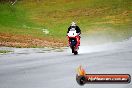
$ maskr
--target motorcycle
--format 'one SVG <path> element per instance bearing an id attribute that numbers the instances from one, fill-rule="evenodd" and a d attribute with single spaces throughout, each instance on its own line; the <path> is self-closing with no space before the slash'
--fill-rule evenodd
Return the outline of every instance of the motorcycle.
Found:
<path id="1" fill-rule="evenodd" d="M 72 51 L 72 54 L 73 52 L 75 56 L 76 54 L 77 56 L 79 48 L 80 44 L 80 37 L 78 33 L 77 34 L 75 29 L 74 31 L 68 31 L 70 32 L 66 35 L 68 35 L 68 39 L 69 45 Z"/>

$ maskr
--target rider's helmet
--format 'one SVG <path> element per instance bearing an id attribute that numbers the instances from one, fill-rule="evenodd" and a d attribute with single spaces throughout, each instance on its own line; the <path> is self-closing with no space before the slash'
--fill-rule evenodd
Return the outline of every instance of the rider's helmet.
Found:
<path id="1" fill-rule="evenodd" d="M 71 26 L 76 26 L 76 24 L 77 23 L 73 22 L 72 21 Z"/>

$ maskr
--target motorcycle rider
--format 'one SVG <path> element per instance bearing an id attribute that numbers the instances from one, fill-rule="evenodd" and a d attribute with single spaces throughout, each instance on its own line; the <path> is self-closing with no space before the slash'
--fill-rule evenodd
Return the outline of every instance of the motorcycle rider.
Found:
<path id="1" fill-rule="evenodd" d="M 75 22 L 72 22 L 70 27 L 68 29 L 67 33 L 69 33 L 69 31 L 74 30 L 76 30 L 76 34 L 77 32 L 80 37 L 81 32 L 80 27 L 79 29 L 79 25 L 78 27 Z"/>
<path id="2" fill-rule="evenodd" d="M 67 33 L 69 33 L 69 31 L 76 30 L 76 34 L 77 33 L 79 37 L 79 42 L 78 40 L 79 43 L 79 47 L 80 45 L 80 40 L 81 36 L 80 38 L 81 31 L 79 27 L 80 26 L 77 26 L 75 22 L 72 22 L 69 28 L 68 29 Z"/>

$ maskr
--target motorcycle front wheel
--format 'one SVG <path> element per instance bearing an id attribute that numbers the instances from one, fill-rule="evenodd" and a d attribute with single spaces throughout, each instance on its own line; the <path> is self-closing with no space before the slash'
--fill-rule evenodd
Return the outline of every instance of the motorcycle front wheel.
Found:
<path id="1" fill-rule="evenodd" d="M 76 51 L 74 46 L 72 46 L 71 48 L 72 50 L 72 54 L 73 52 L 75 56 L 76 55 L 78 54 L 78 51 Z"/>
<path id="2" fill-rule="evenodd" d="M 77 55 L 79 53 L 76 51 L 74 51 L 74 55 Z"/>

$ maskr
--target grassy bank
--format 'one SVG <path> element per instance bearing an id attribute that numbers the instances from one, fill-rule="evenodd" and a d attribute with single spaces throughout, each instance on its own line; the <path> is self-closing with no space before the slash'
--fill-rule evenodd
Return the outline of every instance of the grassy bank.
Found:
<path id="1" fill-rule="evenodd" d="M 132 35 L 132 29 L 131 31 L 132 25 L 132 1 L 130 0 L 78 0 L 38 0 L 40 1 L 32 0 L 23 0 L 19 1 L 14 5 L 13 6 L 9 4 L 5 3 L 0 5 L 0 32 L 3 36 L 7 36 L 2 34 L 7 34 L 11 35 L 16 36 L 20 39 L 19 40 L 14 38 L 0 38 L 1 42 L 7 42 L 16 41 L 16 43 L 22 43 L 22 41 L 25 41 L 28 46 L 26 47 L 33 46 L 57 46 L 65 46 L 66 44 L 66 39 L 65 37 L 67 28 L 70 24 L 73 21 L 77 22 L 81 29 L 83 34 L 95 36 L 103 36 L 101 37 L 109 36 L 114 39 L 112 41 L 116 41 L 128 38 Z M 34 38 L 40 40 L 35 42 L 41 43 L 45 41 L 51 43 L 46 43 L 49 45 L 43 44 L 37 44 L 33 42 L 31 42 Z M 29 43 L 28 38 L 24 39 L 19 38 L 19 36 L 27 36 L 31 40 Z M 57 42 L 58 42 L 58 40 L 60 44 L 53 44 Z M 18 45 L 22 47 L 23 44 Z M 13 45 L 11 46 L 17 46 L 15 45 L 11 44 Z M 48 31 L 47 33 L 44 31 Z M 5 45 L 8 46 L 8 44 Z M 0 44 L 3 45 L 5 44 Z"/>
<path id="2" fill-rule="evenodd" d="M 11 52 L 13 51 L 4 50 L 0 50 L 0 54 L 2 54 Z"/>

